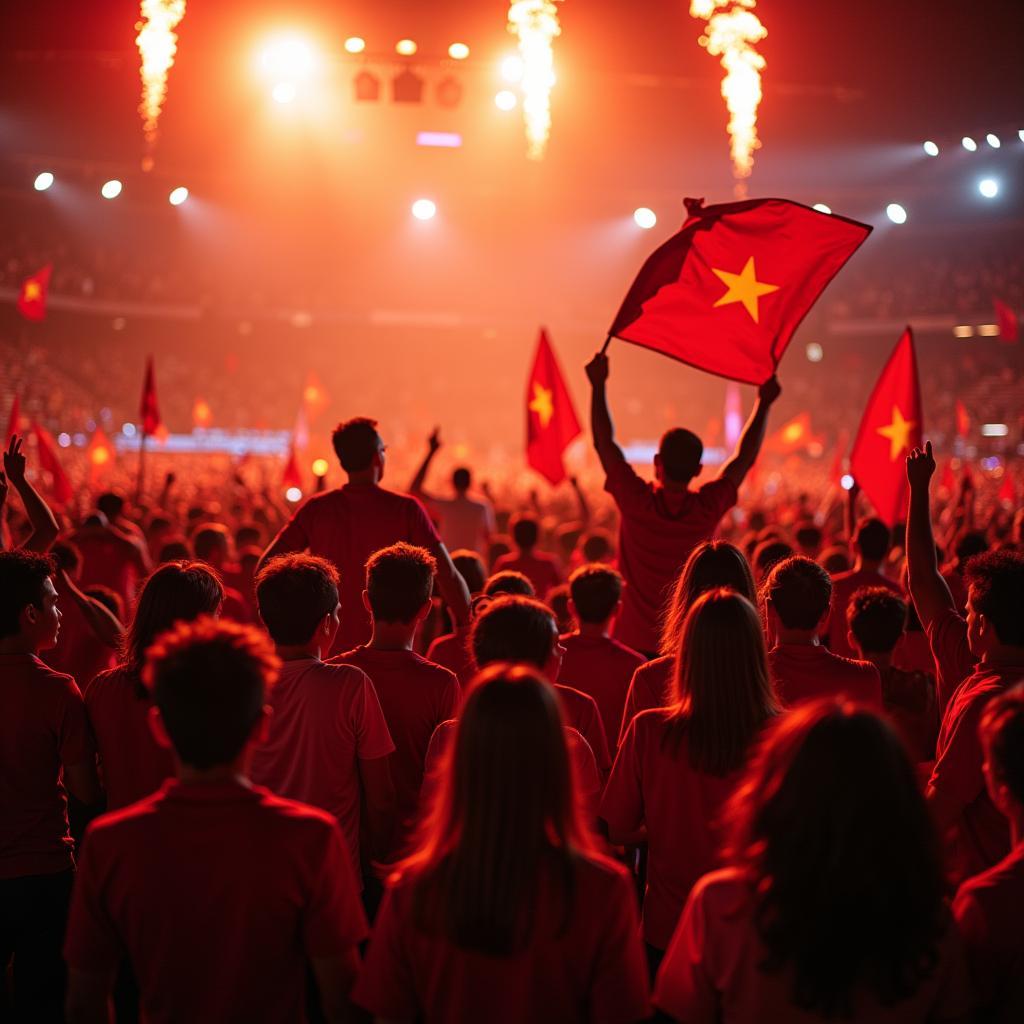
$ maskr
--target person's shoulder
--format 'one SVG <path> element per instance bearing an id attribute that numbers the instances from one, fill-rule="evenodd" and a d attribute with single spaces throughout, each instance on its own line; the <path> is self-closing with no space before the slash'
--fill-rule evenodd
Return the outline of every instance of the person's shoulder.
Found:
<path id="1" fill-rule="evenodd" d="M 670 670 L 674 659 L 672 655 L 663 655 L 659 657 L 645 662 L 636 668 L 636 674 L 637 678 L 646 680 L 648 677 L 664 673 Z"/>
<path id="2" fill-rule="evenodd" d="M 324 829 L 330 831 L 335 822 L 334 817 L 324 810 L 306 803 L 277 795 L 265 787 L 254 785 L 251 790 L 256 798 L 256 806 L 266 813 L 300 826 L 306 824 L 313 830 Z"/>
<path id="3" fill-rule="evenodd" d="M 836 671 L 863 678 L 880 678 L 877 668 L 869 662 L 845 657 L 834 653 L 821 646 L 820 650 L 826 653 L 828 662 Z"/>
<path id="4" fill-rule="evenodd" d="M 453 681 L 457 682 L 457 678 L 451 670 L 413 651 L 413 657 L 412 662 L 423 676 L 431 679 L 439 685 L 448 685 Z"/>
<path id="5" fill-rule="evenodd" d="M 139 682 L 138 676 L 128 668 L 127 664 L 123 662 L 108 669 L 102 670 L 91 679 L 83 690 L 86 705 L 90 706 L 115 694 L 127 690 L 134 692 Z"/>
<path id="6" fill-rule="evenodd" d="M 858 571 L 854 569 L 850 569 L 832 574 L 832 583 L 834 588 L 848 585 L 853 580 L 858 577 Z"/>
<path id="7" fill-rule="evenodd" d="M 607 638 L 609 649 L 621 660 L 626 661 L 635 662 L 638 669 L 646 663 L 646 658 L 637 651 L 630 647 L 611 637 Z"/>
<path id="8" fill-rule="evenodd" d="M 369 678 L 357 662 L 358 649 L 337 656 L 326 662 L 315 662 L 309 666 L 303 674 L 304 679 L 315 680 L 315 684 L 328 688 L 343 688 L 360 686 Z"/>
<path id="9" fill-rule="evenodd" d="M 41 658 L 33 657 L 29 665 L 29 671 L 33 687 L 44 688 L 49 692 L 56 692 L 66 696 L 81 700 L 82 695 L 74 677 L 69 674 L 56 671 L 44 662 Z"/>
<path id="10" fill-rule="evenodd" d="M 153 823 L 160 815 L 163 802 L 163 789 L 161 788 L 141 800 L 119 809 L 99 815 L 89 824 L 86 834 L 90 852 L 111 849 L 127 841 L 130 836 L 147 832 Z"/>
<path id="11" fill-rule="evenodd" d="M 690 899 L 695 904 L 699 903 L 713 915 L 732 916 L 750 906 L 755 895 L 751 880 L 742 868 L 730 866 L 715 870 L 704 875 L 696 882 L 691 892 Z"/>
<path id="12" fill-rule="evenodd" d="M 596 705 L 594 698 L 582 691 L 569 685 L 561 683 L 555 683 L 555 689 L 561 698 L 573 704 L 581 706 Z"/>

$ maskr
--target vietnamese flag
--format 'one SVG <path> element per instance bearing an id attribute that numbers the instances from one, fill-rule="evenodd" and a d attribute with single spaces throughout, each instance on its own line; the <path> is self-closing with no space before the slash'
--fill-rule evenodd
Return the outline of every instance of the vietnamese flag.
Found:
<path id="1" fill-rule="evenodd" d="M 688 218 L 683 227 L 648 258 L 629 291 L 609 331 L 609 335 L 658 351 L 695 367 L 734 380 L 758 385 L 771 378 L 793 334 L 826 286 L 872 231 L 870 226 L 781 199 L 751 200 L 702 208 L 701 201 L 687 199 Z"/>
<path id="2" fill-rule="evenodd" d="M 573 407 L 571 396 L 564 381 L 546 331 L 541 329 L 536 353 L 528 381 L 526 400 L 527 438 L 527 464 L 555 486 L 567 477 L 562 457 L 565 449 L 582 431 Z"/>
<path id="3" fill-rule="evenodd" d="M 162 425 L 156 394 L 153 358 L 149 356 L 147 360 L 143 391 L 140 404 L 140 413 L 141 429 L 144 436 L 154 435 L 160 432 Z"/>
<path id="4" fill-rule="evenodd" d="M 993 298 L 993 302 L 998 326 L 1000 339 L 1007 343 L 1017 342 L 1019 335 L 1019 320 L 1017 315 L 1011 307 L 997 298 Z"/>
<path id="5" fill-rule="evenodd" d="M 788 454 L 806 449 L 811 444 L 816 441 L 820 443 L 820 438 L 813 434 L 809 412 L 805 411 L 784 424 L 774 433 L 767 438 L 763 445 L 763 451 L 779 454 Z"/>
<path id="6" fill-rule="evenodd" d="M 47 264 L 34 274 L 25 279 L 21 286 L 16 303 L 17 308 L 25 319 L 36 322 L 44 321 L 46 314 L 46 303 L 48 288 L 52 271 L 52 264 Z"/>
<path id="7" fill-rule="evenodd" d="M 33 423 L 32 428 L 36 437 L 39 462 L 41 468 L 50 474 L 52 482 L 52 496 L 55 503 L 61 506 L 66 505 L 71 501 L 74 493 L 70 482 L 60 463 L 57 454 L 57 446 L 52 436 L 42 427 L 37 423 Z"/>
<path id="8" fill-rule="evenodd" d="M 4 443 L 5 449 L 9 444 L 11 438 L 19 433 L 20 421 L 20 396 L 15 393 L 9 413 L 7 431 Z"/>
<path id="9" fill-rule="evenodd" d="M 912 448 L 921 446 L 923 434 L 921 397 L 912 334 L 908 326 L 899 340 L 870 397 L 852 450 L 850 462 L 852 475 L 874 506 L 880 518 L 891 526 L 904 518 L 908 497 L 905 463 L 906 456 Z"/>

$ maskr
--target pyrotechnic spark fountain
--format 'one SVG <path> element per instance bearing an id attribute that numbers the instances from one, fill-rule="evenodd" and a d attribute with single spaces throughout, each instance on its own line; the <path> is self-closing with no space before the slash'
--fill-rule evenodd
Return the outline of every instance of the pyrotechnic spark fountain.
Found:
<path id="1" fill-rule="evenodd" d="M 141 59 L 140 72 L 143 88 L 139 111 L 143 120 L 143 129 L 148 151 L 147 160 L 151 163 L 151 152 L 155 144 L 160 113 L 167 91 L 167 77 L 177 49 L 177 37 L 174 30 L 185 15 L 186 0 L 141 0 L 140 10 L 142 18 L 136 25 L 138 32 L 136 39 Z"/>
<path id="2" fill-rule="evenodd" d="M 731 139 L 730 148 L 736 182 L 736 194 L 741 197 L 746 193 L 745 179 L 752 173 L 754 160 L 753 153 L 760 145 L 757 133 L 757 109 L 762 97 L 761 74 L 766 62 L 753 46 L 768 34 L 753 9 L 757 0 L 691 0 L 690 15 L 706 22 L 706 30 L 699 42 L 713 56 L 719 57 L 726 72 L 720 89 L 729 113 L 728 131 Z"/>
<path id="3" fill-rule="evenodd" d="M 513 0 L 508 11 L 508 29 L 517 36 L 524 68 L 520 86 L 523 96 L 523 115 L 528 147 L 527 154 L 530 159 L 538 160 L 543 157 L 551 129 L 550 93 L 555 77 L 554 73 L 552 40 L 561 33 L 556 4 L 559 0 Z"/>

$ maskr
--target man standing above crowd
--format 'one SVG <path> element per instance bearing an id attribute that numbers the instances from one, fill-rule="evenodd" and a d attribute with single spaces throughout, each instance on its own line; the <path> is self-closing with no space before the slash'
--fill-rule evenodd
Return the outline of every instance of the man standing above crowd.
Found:
<path id="1" fill-rule="evenodd" d="M 711 537 L 725 512 L 736 503 L 739 487 L 756 460 L 765 436 L 768 411 L 782 391 L 775 376 L 760 386 L 756 404 L 740 438 L 735 454 L 723 467 L 718 478 L 692 491 L 689 484 L 702 470 L 703 445 L 699 437 L 684 428 L 672 428 L 663 435 L 654 462 L 656 482 L 643 481 L 631 467 L 616 442 L 606 394 L 609 361 L 605 353 L 597 353 L 585 368 L 592 387 L 591 418 L 594 445 L 607 477 L 605 487 L 615 500 L 620 514 L 619 567 L 626 581 L 622 611 L 615 628 L 615 639 L 653 658 L 658 648 L 659 622 L 665 593 L 694 547 Z"/>

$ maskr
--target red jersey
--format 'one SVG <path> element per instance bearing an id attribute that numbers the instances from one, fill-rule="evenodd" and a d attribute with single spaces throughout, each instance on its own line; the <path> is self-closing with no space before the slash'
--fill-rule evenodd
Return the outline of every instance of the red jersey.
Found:
<path id="1" fill-rule="evenodd" d="M 855 591 L 863 587 L 884 587 L 897 596 L 903 597 L 902 588 L 877 571 L 860 569 L 836 574 L 832 579 L 833 588 L 831 610 L 827 628 L 828 646 L 832 653 L 848 658 L 856 658 L 856 652 L 849 644 L 847 638 L 848 630 L 847 611 L 850 600 Z"/>
<path id="2" fill-rule="evenodd" d="M 340 626 L 331 654 L 350 650 L 369 641 L 372 632 L 370 617 L 362 602 L 366 562 L 375 552 L 401 540 L 436 553 L 440 545 L 439 535 L 422 505 L 414 498 L 387 490 L 376 485 L 347 483 L 344 487 L 313 496 L 298 509 L 272 543 L 282 545 L 285 551 L 307 550 L 333 562 L 340 574 Z"/>
<path id="3" fill-rule="evenodd" d="M 134 543 L 127 537 L 107 527 L 85 526 L 71 534 L 69 540 L 79 552 L 82 560 L 78 584 L 81 589 L 98 584 L 106 587 L 118 594 L 122 599 L 126 615 L 133 608 L 137 591 L 145 572 L 142 545 Z"/>
<path id="4" fill-rule="evenodd" d="M 592 1024 L 628 1024 L 646 1019 L 648 1012 L 646 963 L 640 942 L 631 880 L 623 868 L 608 859 L 596 855 L 577 858 L 570 911 L 566 920 L 558 899 L 542 893 L 537 897 L 533 932 L 526 949 L 507 956 L 493 956 L 462 948 L 440 935 L 418 929 L 414 917 L 414 879 L 406 875 L 392 880 L 378 914 L 363 971 L 352 997 L 379 1019 L 475 1024 L 521 1024 L 526 1021 Z"/>
<path id="5" fill-rule="evenodd" d="M 606 740 L 617 741 L 622 719 L 627 690 L 634 673 L 645 661 L 645 657 L 609 637 L 594 637 L 572 634 L 559 638 L 565 651 L 558 677 L 561 682 L 570 685 L 594 698 L 600 711 Z"/>
<path id="6" fill-rule="evenodd" d="M 931 652 L 927 634 L 921 628 L 905 632 L 898 642 L 893 652 L 892 661 L 895 666 L 901 669 L 912 671 L 920 671 L 935 677 L 937 673 L 935 662 Z"/>
<path id="7" fill-rule="evenodd" d="M 643 909 L 644 940 L 659 949 L 667 948 L 691 887 L 701 876 L 718 865 L 719 838 L 715 825 L 721 807 L 735 787 L 739 772 L 720 778 L 692 768 L 685 736 L 676 748 L 664 744 L 670 712 L 664 708 L 640 712 L 628 726 L 604 794 L 599 813 L 614 833 L 630 834 L 645 826 L 649 851 L 647 883 Z"/>
<path id="8" fill-rule="evenodd" d="M 143 1018 L 151 1024 L 220 1024 L 225 1021 L 272 1022 L 304 1020 L 305 967 L 310 959 L 344 955 L 366 937 L 367 930 L 351 864 L 336 823 L 324 812 L 236 783 L 186 785 L 171 779 L 159 792 L 122 811 L 100 817 L 89 829 L 75 885 L 64 950 L 69 967 L 82 972 L 112 974 L 127 956 L 138 980 Z"/>
<path id="9" fill-rule="evenodd" d="M 164 782 L 176 773 L 171 751 L 158 744 L 149 727 L 150 700 L 141 693 L 141 681 L 138 675 L 123 664 L 96 677 L 85 690 L 86 710 L 95 735 L 102 779 L 107 796 L 107 809 L 111 811 L 127 806 L 155 792 Z"/>
<path id="10" fill-rule="evenodd" d="M 737 502 L 737 489 L 729 479 L 722 477 L 703 485 L 698 490 L 673 491 L 641 479 L 623 457 L 615 461 L 608 471 L 605 488 L 613 497 L 620 512 L 619 567 L 627 584 L 623 593 L 623 610 L 615 625 L 615 637 L 631 648 L 646 653 L 657 651 L 659 644 L 658 623 L 667 594 L 692 550 L 714 534 L 723 515 Z"/>
<path id="11" fill-rule="evenodd" d="M 779 1021 L 788 1024 L 820 1024 L 825 1018 L 792 1005 L 792 972 L 767 973 L 761 966 L 767 955 L 754 920 L 755 904 L 751 883 L 735 868 L 712 872 L 700 880 L 694 888 L 658 974 L 653 1000 L 656 1006 L 674 1019 L 693 1024 L 759 1024 Z M 951 923 L 942 940 L 935 969 L 912 996 L 894 1005 L 881 1005 L 869 991 L 856 992 L 851 1020 L 868 1024 L 912 1024 L 969 1019 L 972 1004 L 960 937 Z"/>
<path id="12" fill-rule="evenodd" d="M 591 696 L 572 687 L 557 683 L 554 688 L 559 698 L 565 723 L 578 731 L 586 741 L 592 750 L 600 772 L 606 774 L 611 768 L 611 758 L 600 712 L 596 702 Z"/>
<path id="13" fill-rule="evenodd" d="M 296 799 L 327 811 L 339 822 L 354 864 L 360 865 L 360 815 L 361 785 L 357 759 L 368 760 L 387 756 L 395 749 L 373 685 L 363 671 L 349 665 L 329 665 L 311 657 L 283 662 L 279 679 L 266 698 L 272 710 L 267 741 L 254 749 L 251 768 L 253 781 L 288 799 Z"/>
<path id="14" fill-rule="evenodd" d="M 937 695 L 940 711 L 943 715 L 951 699 L 963 681 L 974 672 L 977 660 L 971 652 L 968 642 L 966 620 L 950 608 L 938 616 L 930 623 L 927 632 L 936 670 Z"/>
<path id="15" fill-rule="evenodd" d="M 79 765 L 95 756 L 81 693 L 71 677 L 54 672 L 33 654 L 0 654 L 0 879 L 55 873 L 69 869 L 73 864 L 73 842 L 69 832 L 66 794 L 62 781 L 62 765 Z"/>
<path id="16" fill-rule="evenodd" d="M 520 572 L 530 580 L 539 599 L 543 600 L 549 591 L 563 582 L 564 578 L 559 562 L 554 556 L 541 551 L 534 550 L 528 553 L 512 552 L 502 555 L 494 562 L 492 573 L 509 570 Z"/>
<path id="17" fill-rule="evenodd" d="M 462 687 L 466 687 L 476 673 L 476 667 L 468 647 L 468 627 L 464 630 L 460 630 L 437 637 L 431 643 L 426 655 L 427 660 L 448 669 L 456 675 Z"/>
<path id="18" fill-rule="evenodd" d="M 935 679 L 929 674 L 917 671 L 908 671 L 891 665 L 880 672 L 884 707 L 906 744 L 914 761 L 919 763 L 932 760 L 934 756 L 939 720 L 935 691 Z"/>
<path id="19" fill-rule="evenodd" d="M 619 731 L 618 743 L 621 744 L 627 728 L 634 716 L 645 710 L 669 706 L 671 702 L 671 686 L 675 660 L 674 656 L 666 655 L 645 663 L 636 670 L 629 685 Z"/>
<path id="20" fill-rule="evenodd" d="M 791 707 L 804 701 L 827 697 L 838 697 L 869 705 L 880 711 L 883 709 L 881 680 L 877 669 L 870 663 L 838 657 L 819 644 L 779 644 L 768 653 L 770 672 L 777 696 L 783 705 Z"/>

